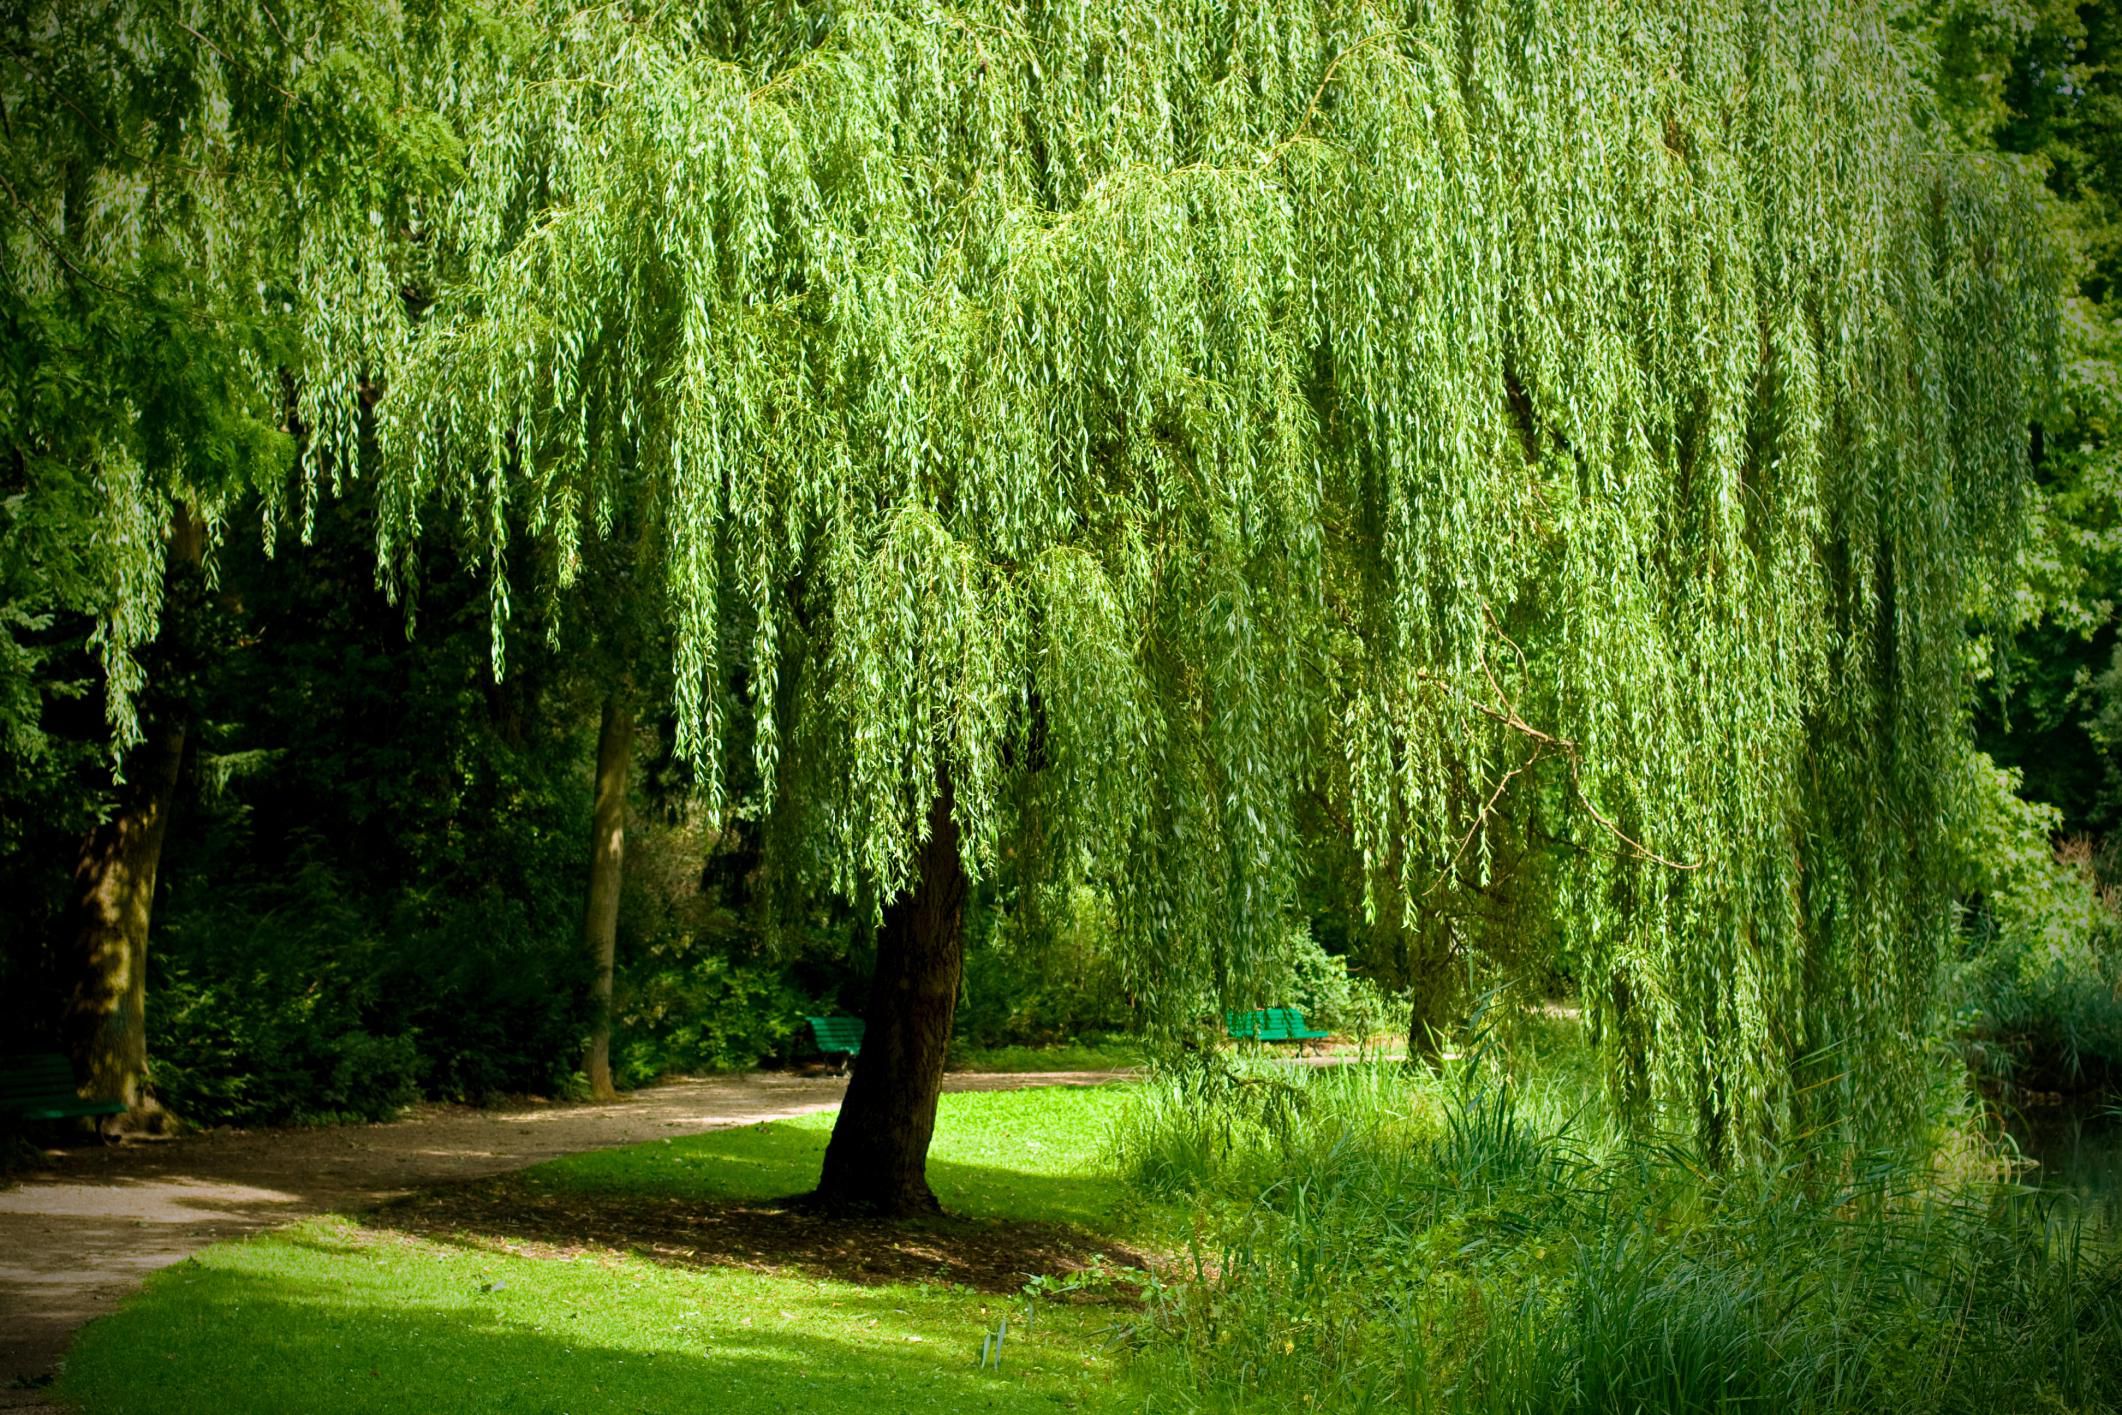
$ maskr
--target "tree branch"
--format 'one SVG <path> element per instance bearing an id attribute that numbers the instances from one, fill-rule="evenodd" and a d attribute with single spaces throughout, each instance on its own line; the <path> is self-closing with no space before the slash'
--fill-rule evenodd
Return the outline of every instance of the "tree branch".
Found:
<path id="1" fill-rule="evenodd" d="M 1261 156 L 1260 164 L 1267 167 L 1278 160 L 1283 151 L 1303 137 L 1317 112 L 1324 93 L 1345 61 L 1366 48 L 1381 41 L 1397 38 L 1402 31 L 1395 29 L 1376 32 L 1359 41 L 1335 57 L 1329 64 L 1306 109 L 1299 122 L 1290 134 Z"/>
<path id="2" fill-rule="evenodd" d="M 1686 862 L 1672 859 L 1626 833 L 1617 822 L 1600 810 L 1587 794 L 1581 779 L 1582 753 L 1578 742 L 1536 729 L 1520 715 L 1491 668 L 1486 655 L 1477 645 L 1477 662 L 1494 695 L 1493 703 L 1484 703 L 1465 694 L 1458 686 L 1439 676 L 1418 670 L 1417 681 L 1436 684 L 1459 698 L 1463 703 L 1537 744 L 1531 757 L 1504 775 L 1458 847 L 1438 882 L 1451 875 L 1471 838 L 1490 817 L 1505 785 L 1552 750 L 1564 756 L 1569 763 L 1573 796 L 1602 828 L 1630 849 L 1636 857 L 1679 871 L 1692 872 L 1702 869 L 1703 861 Z M 1494 632 L 1514 651 L 1522 672 L 1528 671 L 1522 651 L 1504 630 L 1485 601 L 1482 610 Z"/>

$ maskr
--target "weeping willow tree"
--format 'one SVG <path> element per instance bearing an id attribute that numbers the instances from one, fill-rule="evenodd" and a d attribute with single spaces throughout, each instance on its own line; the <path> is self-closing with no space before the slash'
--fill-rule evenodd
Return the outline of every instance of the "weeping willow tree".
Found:
<path id="1" fill-rule="evenodd" d="M 231 510 L 260 487 L 282 500 L 296 458 L 280 376 L 299 362 L 300 331 L 285 273 L 293 253 L 285 177 L 330 122 L 303 94 L 306 52 L 340 32 L 325 13 L 278 17 L 236 4 L 140 6 L 107 0 L 9 5 L 0 19 L 0 468 L 0 801 L 33 803 L 37 826 L 85 817 L 60 955 L 70 995 L 60 1029 L 86 1092 L 127 1102 L 129 1125 L 156 1120 L 146 1081 L 145 996 L 150 909 L 190 723 L 183 692 L 166 680 L 196 668 L 202 593 Z M 71 680 L 63 632 L 86 621 L 108 722 L 108 755 L 81 770 L 58 745 L 65 701 L 88 686 Z M 192 622 L 168 634 L 165 610 Z M 52 783 L 41 793 L 22 789 L 41 774 Z"/>
<path id="2" fill-rule="evenodd" d="M 808 881 L 866 904 L 879 930 L 869 1041 L 827 1154 L 821 1195 L 896 1210 L 932 1205 L 922 1170 L 960 971 L 963 896 L 1010 849 L 1111 893 L 1141 993 L 1164 1018 L 1236 991 L 1269 960 L 1304 841 L 1293 804 L 1306 782 L 1340 781 L 1376 911 L 1404 911 L 1538 851 L 1541 901 L 1576 961 L 1621 1094 L 1736 1156 L 1822 1125 L 1871 1136 L 1903 1119 L 1949 910 L 1940 844 L 1961 799 L 1962 582 L 2015 538 L 2047 284 L 2008 179 L 1938 148 L 1897 38 L 1861 5 L 1692 3 L 879 3 L 827 6 L 420 8 L 331 60 L 336 104 L 430 131 L 462 176 L 401 210 L 310 200 L 295 279 L 308 329 L 298 409 L 314 465 L 348 467 L 372 401 L 386 583 L 414 592 L 418 527 L 454 517 L 491 570 L 496 664 L 504 662 L 509 555 L 550 555 L 558 598 L 614 523 L 643 524 L 672 632 L 678 741 L 717 807 L 760 811 Z"/>

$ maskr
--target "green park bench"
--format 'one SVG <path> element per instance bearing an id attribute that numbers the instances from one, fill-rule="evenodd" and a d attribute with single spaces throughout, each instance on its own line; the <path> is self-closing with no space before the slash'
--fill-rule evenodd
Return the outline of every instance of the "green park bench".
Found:
<path id="1" fill-rule="evenodd" d="M 1267 1043 L 1295 1042 L 1301 1055 L 1309 1042 L 1326 1039 L 1329 1033 L 1308 1026 L 1302 1012 L 1293 1008 L 1271 1008 L 1226 1013 L 1227 1034 L 1234 1040 Z"/>
<path id="2" fill-rule="evenodd" d="M 840 1070 L 845 1071 L 849 1060 L 858 1057 L 866 1028 L 863 1019 L 847 1017 L 822 1017 L 812 1016 L 806 1018 L 812 1030 L 819 1049 L 830 1057 L 836 1054 L 841 1057 Z"/>
<path id="3" fill-rule="evenodd" d="M 123 1114 L 127 1108 L 121 1100 L 85 1099 L 79 1096 L 70 1063 L 59 1054 L 35 1053 L 0 1057 L 0 1122 L 40 1121 Z"/>

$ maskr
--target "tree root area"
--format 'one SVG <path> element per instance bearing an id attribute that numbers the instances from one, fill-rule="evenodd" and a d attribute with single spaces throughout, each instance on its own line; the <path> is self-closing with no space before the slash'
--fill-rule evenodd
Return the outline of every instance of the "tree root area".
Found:
<path id="1" fill-rule="evenodd" d="M 975 1219 L 946 1214 L 899 1220 L 816 1212 L 799 1198 L 717 1203 L 638 1196 L 555 1191 L 504 1177 L 431 1190 L 387 1204 L 366 1218 L 370 1229 L 535 1258 L 560 1259 L 632 1254 L 657 1263 L 691 1267 L 739 1267 L 765 1273 L 793 1273 L 869 1285 L 927 1281 L 994 1293 L 1015 1293 L 1036 1275 L 1063 1277 L 1089 1269 L 1097 1256 L 1110 1268 L 1148 1270 L 1152 1260 L 1143 1253 L 1064 1225 Z M 1108 1292 L 1131 1298 L 1137 1289 L 1122 1276 Z"/>

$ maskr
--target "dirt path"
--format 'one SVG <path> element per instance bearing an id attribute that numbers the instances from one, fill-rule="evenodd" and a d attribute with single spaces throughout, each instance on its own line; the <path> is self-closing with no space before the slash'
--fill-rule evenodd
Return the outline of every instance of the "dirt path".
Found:
<path id="1" fill-rule="evenodd" d="M 661 1083 L 609 1104 L 540 1104 L 499 1111 L 428 1104 L 391 1123 L 328 1128 L 216 1131 L 160 1143 L 85 1147 L 49 1152 L 50 1167 L 0 1191 L 0 1412 L 47 1411 L 40 1388 L 54 1371 L 75 1331 L 134 1292 L 146 1273 L 181 1260 L 210 1243 L 322 1212 L 357 1210 L 426 1186 L 493 1175 L 571 1153 L 797 1115 L 838 1105 L 846 1082 L 836 1077 L 756 1073 Z M 945 1078 L 946 1091 L 992 1090 L 1037 1085 L 1102 1083 L 1125 1073 L 955 1073 Z"/>

